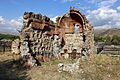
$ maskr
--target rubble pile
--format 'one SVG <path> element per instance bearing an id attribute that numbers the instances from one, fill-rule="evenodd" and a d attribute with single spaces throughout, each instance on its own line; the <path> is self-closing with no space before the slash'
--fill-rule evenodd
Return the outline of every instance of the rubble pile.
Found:
<path id="1" fill-rule="evenodd" d="M 58 72 L 65 72 L 63 71 L 68 72 L 72 74 L 77 73 L 79 69 L 80 65 L 80 58 L 78 58 L 76 62 L 72 64 L 68 64 L 60 63 L 58 65 Z"/>

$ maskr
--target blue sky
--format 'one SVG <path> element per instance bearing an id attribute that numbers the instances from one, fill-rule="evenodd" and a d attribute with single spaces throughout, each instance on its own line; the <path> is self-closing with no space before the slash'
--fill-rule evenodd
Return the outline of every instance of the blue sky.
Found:
<path id="1" fill-rule="evenodd" d="M 2 10 L 0 13 L 0 15 L 4 16 L 9 19 L 10 19 L 18 17 L 22 15 L 24 11 L 31 11 L 37 13 L 41 13 L 50 17 L 59 15 L 63 15 L 62 14 L 67 12 L 70 6 L 75 6 L 76 8 L 78 4 L 76 4 L 80 2 L 78 1 L 80 0 L 2 0 L 0 4 L 0 10 Z M 83 3 L 86 1 L 79 1 L 82 3 Z M 84 4 L 80 4 L 82 5 Z"/>
<path id="2" fill-rule="evenodd" d="M 25 11 L 31 11 L 35 13 L 40 13 L 49 17 L 53 20 L 55 20 L 56 17 L 62 15 L 68 11 L 71 5 L 78 9 L 84 14 L 85 14 L 89 21 L 91 22 L 95 29 L 104 28 L 116 28 L 114 27 L 120 28 L 120 0 L 1 0 L 0 5 L 0 32 L 16 32 L 16 29 L 20 29 L 22 25 L 22 16 Z"/>

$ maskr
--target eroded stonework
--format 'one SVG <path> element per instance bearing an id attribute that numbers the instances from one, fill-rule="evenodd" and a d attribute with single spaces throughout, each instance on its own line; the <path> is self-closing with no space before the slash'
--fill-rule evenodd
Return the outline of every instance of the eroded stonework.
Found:
<path id="1" fill-rule="evenodd" d="M 48 18 L 47 16 L 43 16 L 40 14 L 35 14 L 31 12 L 25 12 L 23 16 L 23 27 L 20 34 L 20 40 L 21 44 L 27 42 L 29 43 L 27 44 L 29 49 L 28 53 L 31 53 L 27 55 L 29 55 L 33 56 L 33 59 L 38 60 L 49 61 L 52 57 L 61 58 L 60 56 L 64 55 L 65 53 L 69 54 L 69 57 L 71 57 L 73 53 L 76 59 L 77 55 L 88 55 L 94 53 L 94 40 L 93 28 L 89 22 L 86 18 L 85 15 L 81 14 L 80 11 L 75 9 L 71 7 L 69 12 L 65 14 L 64 15 L 57 18 L 55 23 Z M 21 54 L 21 55 L 25 54 L 23 53 L 25 49 L 22 49 Z"/>

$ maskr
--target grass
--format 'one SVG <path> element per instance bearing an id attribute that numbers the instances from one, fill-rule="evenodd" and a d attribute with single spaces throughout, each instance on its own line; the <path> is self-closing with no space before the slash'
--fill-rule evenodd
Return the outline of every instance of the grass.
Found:
<path id="1" fill-rule="evenodd" d="M 57 72 L 57 64 L 60 62 L 68 63 L 72 63 L 75 61 L 67 60 L 58 60 L 42 63 L 42 66 L 35 67 L 31 68 L 33 69 L 27 70 L 21 67 L 21 64 L 20 66 L 19 61 L 12 61 L 11 53 L 4 53 L 0 54 L 0 80 L 120 80 L 120 57 L 114 57 L 107 55 L 94 55 L 92 56 L 88 59 L 81 59 L 80 64 L 80 70 L 77 72 L 79 73 L 71 74 L 67 72 L 63 72 L 61 73 Z"/>

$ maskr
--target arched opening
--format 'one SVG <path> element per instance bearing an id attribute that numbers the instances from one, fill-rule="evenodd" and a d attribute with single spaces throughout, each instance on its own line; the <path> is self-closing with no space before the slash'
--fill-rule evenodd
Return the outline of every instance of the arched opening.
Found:
<path id="1" fill-rule="evenodd" d="M 80 13 L 74 12 L 70 12 L 67 16 L 65 13 L 65 15 L 61 17 L 58 21 L 58 25 L 61 26 L 59 27 L 63 29 L 63 34 L 64 32 L 67 33 L 83 33 L 84 29 L 83 31 L 83 25 L 84 21 L 82 15 Z"/>
<path id="2" fill-rule="evenodd" d="M 79 24 L 76 23 L 72 25 L 74 25 L 74 33 L 79 33 Z"/>
<path id="3" fill-rule="evenodd" d="M 82 19 L 78 14 L 74 13 L 70 13 L 70 16 L 73 21 L 74 19 L 73 25 L 75 34 L 76 32 L 83 33 L 83 20 Z"/>

